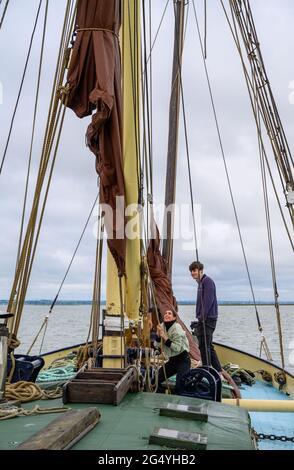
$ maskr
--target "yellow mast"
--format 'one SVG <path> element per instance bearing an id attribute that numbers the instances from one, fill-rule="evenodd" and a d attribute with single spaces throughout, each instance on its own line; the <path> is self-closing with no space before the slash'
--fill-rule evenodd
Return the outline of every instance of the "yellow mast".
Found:
<path id="1" fill-rule="evenodd" d="M 140 225 L 138 208 L 140 177 L 140 164 L 139 160 L 140 144 L 140 131 L 139 124 L 140 102 L 140 76 L 141 72 L 140 35 L 140 0 L 123 1 L 122 58 L 123 68 L 123 147 L 124 169 L 127 213 L 127 220 L 126 279 L 126 313 L 129 318 L 135 321 L 139 319 L 139 311 L 141 296 L 140 259 Z"/>
<path id="2" fill-rule="evenodd" d="M 122 1 L 122 26 L 121 37 L 122 65 L 123 119 L 123 150 L 126 203 L 127 210 L 126 215 L 126 232 L 127 236 L 126 249 L 126 277 L 123 281 L 124 314 L 131 320 L 138 321 L 141 298 L 141 288 L 140 265 L 141 261 L 140 250 L 140 225 L 138 209 L 140 169 L 139 159 L 140 133 L 139 121 L 140 105 L 140 75 L 141 71 L 140 36 L 140 0 L 135 0 Z M 120 315 L 121 305 L 117 267 L 108 249 L 107 260 L 106 308 L 108 315 Z M 113 339 L 110 354 L 121 354 L 121 342 L 118 342 L 117 348 Z M 119 367 L 117 359 L 106 359 L 104 367 Z"/>

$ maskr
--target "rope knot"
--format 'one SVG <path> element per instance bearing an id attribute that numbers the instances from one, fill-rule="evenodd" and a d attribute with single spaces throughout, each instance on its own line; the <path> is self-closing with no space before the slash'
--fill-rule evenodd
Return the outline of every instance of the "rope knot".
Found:
<path id="1" fill-rule="evenodd" d="M 8 346 L 10 350 L 13 350 L 17 348 L 21 343 L 17 338 L 15 334 L 13 333 L 12 333 L 9 338 L 8 342 Z"/>
<path id="2" fill-rule="evenodd" d="M 59 99 L 63 102 L 65 101 L 66 97 L 68 97 L 71 91 L 69 83 L 65 83 L 67 84 L 57 87 L 57 93 L 59 97 Z"/>

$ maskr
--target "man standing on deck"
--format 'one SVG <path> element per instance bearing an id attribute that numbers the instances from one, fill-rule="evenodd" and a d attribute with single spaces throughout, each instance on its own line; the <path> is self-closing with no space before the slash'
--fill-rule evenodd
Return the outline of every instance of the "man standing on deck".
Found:
<path id="1" fill-rule="evenodd" d="M 197 281 L 198 285 L 196 312 L 196 318 L 198 321 L 196 331 L 202 361 L 202 365 L 210 365 L 216 369 L 222 378 L 221 372 L 222 368 L 219 360 L 213 345 L 213 333 L 216 326 L 218 315 L 218 309 L 215 284 L 213 280 L 205 274 L 203 272 L 204 266 L 200 261 L 195 261 L 189 265 L 189 268 L 192 278 Z"/>

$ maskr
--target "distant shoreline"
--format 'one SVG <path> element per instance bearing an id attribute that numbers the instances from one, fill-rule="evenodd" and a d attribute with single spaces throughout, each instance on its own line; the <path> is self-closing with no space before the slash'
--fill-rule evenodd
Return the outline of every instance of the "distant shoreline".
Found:
<path id="1" fill-rule="evenodd" d="M 71 301 L 65 300 L 56 301 L 56 305 L 62 306 L 85 305 L 91 305 L 92 301 L 75 300 Z M 219 301 L 217 305 L 224 306 L 252 306 L 255 304 L 251 301 Z M 51 306 L 52 301 L 44 299 L 38 300 L 29 300 L 24 303 L 27 305 L 42 305 Z M 264 306 L 272 306 L 275 304 L 272 302 L 262 301 L 258 301 L 255 305 Z M 195 305 L 195 301 L 188 300 L 186 301 L 178 301 L 178 305 Z M 278 304 L 286 306 L 290 306 L 294 305 L 294 301 L 282 301 Z M 0 305 L 7 305 L 9 301 L 5 300 L 0 300 Z M 106 304 L 105 300 L 100 302 L 102 306 Z"/>

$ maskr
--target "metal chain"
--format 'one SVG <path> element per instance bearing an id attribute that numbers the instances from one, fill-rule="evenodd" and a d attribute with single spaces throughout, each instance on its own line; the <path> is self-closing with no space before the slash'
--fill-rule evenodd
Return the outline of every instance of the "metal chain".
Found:
<path id="1" fill-rule="evenodd" d="M 259 440 L 263 440 L 268 439 L 272 441 L 276 441 L 289 442 L 293 442 L 294 444 L 294 436 L 290 437 L 284 436 L 279 436 L 272 434 L 269 435 L 261 433 L 257 433 L 256 435 L 258 439 Z"/>

